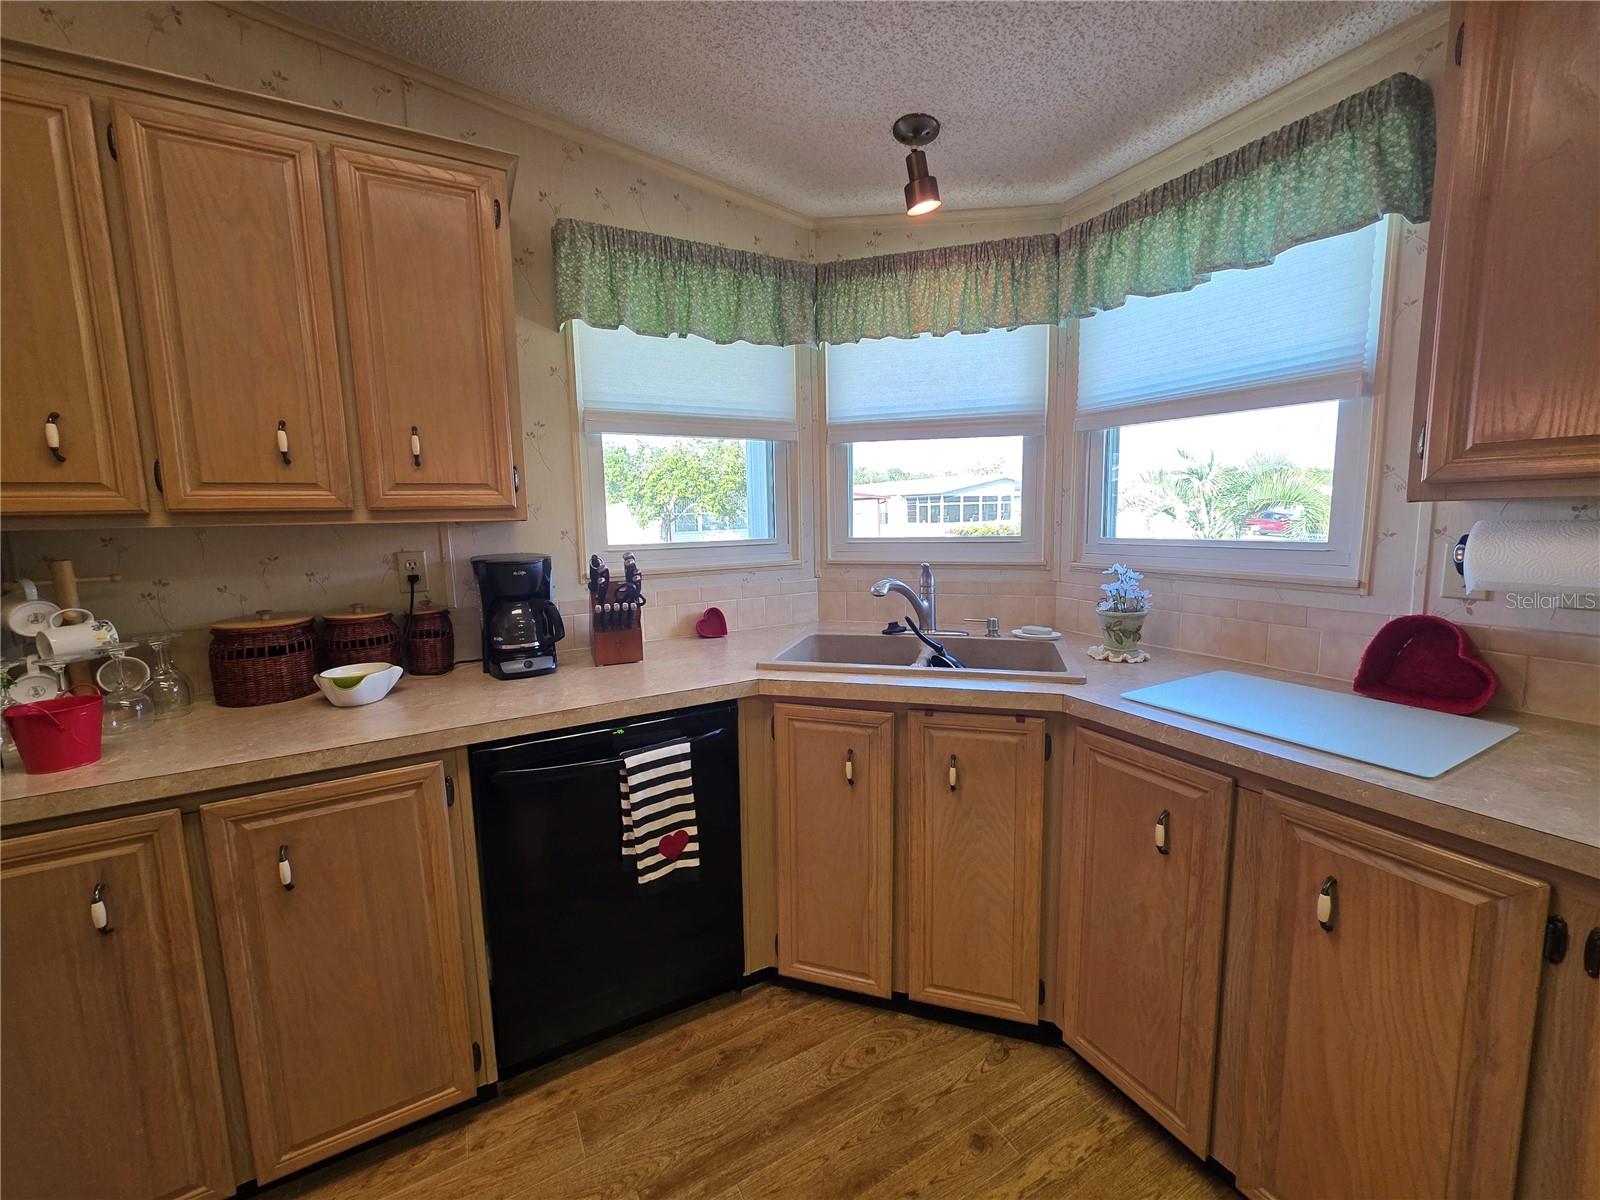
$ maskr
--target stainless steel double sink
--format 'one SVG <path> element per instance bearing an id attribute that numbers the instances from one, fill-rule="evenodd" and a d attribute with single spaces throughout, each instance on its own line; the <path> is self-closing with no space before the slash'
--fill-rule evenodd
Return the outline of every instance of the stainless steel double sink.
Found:
<path id="1" fill-rule="evenodd" d="M 930 650 L 912 635 L 888 635 L 872 633 L 816 632 L 799 638 L 770 660 L 757 665 L 764 669 L 907 675 L 934 671 L 947 676 L 1077 683 L 1084 682 L 1084 673 L 1065 658 L 1063 642 L 1006 638 L 958 637 L 944 642 L 946 650 L 965 665 L 959 669 L 929 667 Z"/>

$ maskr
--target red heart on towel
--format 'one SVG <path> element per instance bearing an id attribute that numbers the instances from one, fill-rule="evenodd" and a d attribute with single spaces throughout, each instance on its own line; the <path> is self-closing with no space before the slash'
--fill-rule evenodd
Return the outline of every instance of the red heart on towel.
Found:
<path id="1" fill-rule="evenodd" d="M 682 853 L 688 842 L 689 838 L 688 832 L 684 830 L 678 830 L 663 836 L 658 843 L 658 851 L 667 861 L 673 861 Z"/>

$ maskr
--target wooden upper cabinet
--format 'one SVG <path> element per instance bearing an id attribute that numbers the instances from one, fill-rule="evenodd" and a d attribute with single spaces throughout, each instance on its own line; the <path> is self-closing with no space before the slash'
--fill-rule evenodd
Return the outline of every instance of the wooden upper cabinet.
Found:
<path id="1" fill-rule="evenodd" d="M 428 763 L 206 805 L 201 808 L 257 1179 L 264 1183 L 475 1095 L 474 1063 L 467 1014 L 459 905 L 455 889 L 442 766 Z"/>
<path id="2" fill-rule="evenodd" d="M 0 503 L 9 514 L 129 513 L 146 511 L 146 495 L 90 100 L 86 94 L 8 68 L 0 85 L 0 235 L 4 268 L 0 275 L 0 424 Z M 47 439 L 51 424 L 59 441 L 54 455 Z"/>
<path id="3" fill-rule="evenodd" d="M 1242 1157 L 1237 1177 L 1241 1191 L 1263 1197 L 1510 1197 L 1514 1191 L 1549 888 L 1532 879 L 1268 792 L 1259 869 Z"/>
<path id="4" fill-rule="evenodd" d="M 1593 493 L 1600 485 L 1600 181 L 1600 5 L 1581 3 L 1456 3 L 1447 50 L 1459 49 L 1459 65 L 1449 65 L 1439 105 L 1439 152 L 1429 240 L 1417 406 L 1419 460 L 1413 463 L 1411 499 Z"/>
<path id="5" fill-rule="evenodd" d="M 1090 731 L 1078 731 L 1072 785 L 1067 803 L 1062 926 L 1063 1031 L 1068 1042 L 1201 1157 L 1208 1153 L 1218 1032 L 1233 786 L 1228 778 Z"/>
<path id="6" fill-rule="evenodd" d="M 177 811 L 172 810 L 0 841 L 0 908 L 5 986 L 0 995 L 0 1145 L 6 1195 L 40 1200 L 193 1198 L 231 1195 L 233 1184 L 211 1024 Z M 95 923 L 96 892 L 103 907 L 103 929 Z"/>
<path id="7" fill-rule="evenodd" d="M 510 327 L 509 227 L 502 228 L 505 176 L 335 147 L 334 158 L 344 283 L 367 502 L 372 509 L 506 509 L 518 505 L 520 421 Z"/>
<path id="8" fill-rule="evenodd" d="M 893 716 L 889 713 L 782 704 L 775 707 L 778 916 L 778 969 L 782 974 L 882 997 L 891 995 L 893 922 Z"/>
<path id="9" fill-rule="evenodd" d="M 908 824 L 907 901 L 909 920 L 908 989 L 911 999 L 1029 1023 L 1037 1021 L 1040 974 L 1040 931 L 1045 730 L 1042 719 L 976 714 L 911 713 L 909 720 L 907 815 Z"/>
<path id="10" fill-rule="evenodd" d="M 341 510 L 351 507 L 351 488 L 317 148 L 307 131 L 288 125 L 180 106 L 118 101 L 113 103 L 166 506 L 176 512 Z"/>

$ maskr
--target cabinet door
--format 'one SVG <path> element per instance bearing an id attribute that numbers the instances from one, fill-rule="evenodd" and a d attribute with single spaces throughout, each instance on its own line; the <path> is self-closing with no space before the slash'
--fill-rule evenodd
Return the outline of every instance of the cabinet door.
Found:
<path id="1" fill-rule="evenodd" d="M 373 509 L 504 509 L 517 505 L 512 468 L 519 459 L 520 418 L 513 423 L 513 405 L 519 405 L 507 326 L 510 311 L 509 230 L 496 229 L 504 190 L 504 177 L 340 148 L 334 150 L 345 295 L 350 332 L 367 501 Z"/>
<path id="2" fill-rule="evenodd" d="M 5 269 L 0 275 L 0 420 L 5 428 L 0 450 L 0 503 L 11 514 L 129 513 L 146 510 L 146 496 L 90 101 L 86 95 L 8 68 L 0 87 L 0 238 Z M 59 457 L 50 450 L 46 424 L 55 426 Z"/>
<path id="3" fill-rule="evenodd" d="M 907 902 L 909 914 L 908 982 L 911 999 L 1029 1023 L 1036 1022 L 1040 973 L 1040 922 L 1044 769 L 1044 722 L 1038 718 L 914 713 L 909 718 L 909 745 Z"/>
<path id="4" fill-rule="evenodd" d="M 1268 792 L 1257 897 L 1258 909 L 1240 1188 L 1259 1196 L 1504 1197 L 1513 1193 L 1539 976 L 1539 957 L 1549 889 L 1543 883 Z"/>
<path id="5" fill-rule="evenodd" d="M 350 481 L 316 145 L 291 127 L 258 120 L 224 120 L 196 108 L 118 102 L 114 108 L 166 506 L 179 512 L 333 510 L 350 508 Z"/>
<path id="6" fill-rule="evenodd" d="M 214 1045 L 178 816 L 174 810 L 0 841 L 0 900 L 5 986 L 0 995 L 0 1134 L 6 1195 L 36 1199 L 93 1197 L 133 1200 L 229 1195 L 233 1189 Z M 93 905 L 97 889 L 104 913 L 103 929 L 96 926 Z"/>
<path id="7" fill-rule="evenodd" d="M 434 762 L 208 805 L 201 807 L 258 1181 L 265 1182 L 475 1095 L 474 1068 L 468 1025 L 458 903 L 452 874 L 442 766 Z"/>
<path id="8" fill-rule="evenodd" d="M 893 872 L 893 714 L 813 706 L 776 705 L 775 730 L 778 900 L 778 969 L 782 974 L 882 997 L 891 995 Z"/>
<path id="9" fill-rule="evenodd" d="M 1440 111 L 1440 152 L 1430 227 L 1418 412 L 1426 424 L 1420 480 L 1453 487 L 1412 498 L 1483 496 L 1482 484 L 1510 481 L 1543 482 L 1542 495 L 1558 490 L 1592 495 L 1600 465 L 1600 254 L 1595 235 L 1600 223 L 1600 6 L 1589 4 L 1458 3 L 1452 8 L 1451 46 L 1460 46 L 1459 64 L 1448 67 Z"/>
<path id="10" fill-rule="evenodd" d="M 1233 789 L 1229 779 L 1087 730 L 1076 737 L 1074 781 L 1067 803 L 1062 973 L 1065 1039 L 1200 1156 L 1208 1153 L 1217 1040 Z"/>

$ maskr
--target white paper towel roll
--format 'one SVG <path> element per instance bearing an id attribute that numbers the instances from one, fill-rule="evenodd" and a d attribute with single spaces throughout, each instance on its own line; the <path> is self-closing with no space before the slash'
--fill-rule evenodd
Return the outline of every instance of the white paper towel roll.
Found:
<path id="1" fill-rule="evenodd" d="M 1511 590 L 1541 592 L 1600 591 L 1600 521 L 1475 521 L 1468 535 L 1463 566 L 1466 590 L 1501 592 Z"/>

